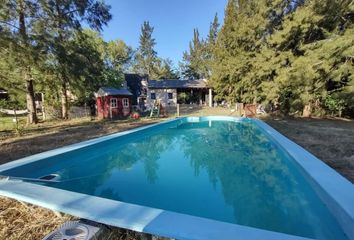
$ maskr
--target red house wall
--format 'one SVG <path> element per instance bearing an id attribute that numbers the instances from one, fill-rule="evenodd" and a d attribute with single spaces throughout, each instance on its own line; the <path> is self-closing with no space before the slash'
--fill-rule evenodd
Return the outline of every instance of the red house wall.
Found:
<path id="1" fill-rule="evenodd" d="M 125 117 L 130 115 L 131 113 L 131 108 L 132 100 L 130 96 L 106 96 L 102 97 L 96 97 L 97 114 L 99 118 L 112 118 Z M 111 108 L 111 99 L 116 97 L 117 101 L 117 108 Z M 129 106 L 127 107 L 123 107 L 123 98 L 127 98 L 129 102 Z"/>

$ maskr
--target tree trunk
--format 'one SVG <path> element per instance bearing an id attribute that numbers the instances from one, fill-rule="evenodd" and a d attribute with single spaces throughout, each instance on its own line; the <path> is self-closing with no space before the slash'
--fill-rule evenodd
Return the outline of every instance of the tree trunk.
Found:
<path id="1" fill-rule="evenodd" d="M 67 89 L 67 85 L 65 81 L 62 84 L 61 98 L 62 112 L 62 118 L 64 119 L 68 119 L 68 104 Z"/>
<path id="2" fill-rule="evenodd" d="M 26 80 L 26 99 L 28 115 L 27 116 L 27 123 L 29 124 L 38 123 L 35 104 L 35 97 L 33 85 L 33 80 L 29 79 L 31 80 Z"/>
<path id="3" fill-rule="evenodd" d="M 31 124 L 36 123 L 38 122 L 37 117 L 35 105 L 34 92 L 33 81 L 31 78 L 31 69 L 29 65 L 30 59 L 30 57 L 28 53 L 26 53 L 26 57 L 23 68 L 23 75 L 24 79 L 26 82 L 26 100 L 28 113 L 27 118 L 27 123 Z M 29 49 L 28 37 L 27 33 L 25 15 L 25 6 L 23 1 L 19 1 L 19 6 L 18 10 L 19 16 L 19 30 L 22 40 L 22 44 L 25 48 L 27 52 Z"/>
<path id="4" fill-rule="evenodd" d="M 308 104 L 304 106 L 302 116 L 305 117 L 311 117 L 312 110 L 312 106 L 310 102 L 309 104 Z"/>

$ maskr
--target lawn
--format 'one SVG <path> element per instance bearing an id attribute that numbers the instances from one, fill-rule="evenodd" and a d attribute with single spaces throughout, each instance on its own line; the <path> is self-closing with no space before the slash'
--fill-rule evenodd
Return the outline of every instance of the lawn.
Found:
<path id="1" fill-rule="evenodd" d="M 12 130 L 16 129 L 16 125 L 15 120 L 14 122 L 15 117 L 0 117 L 0 132 L 5 131 L 14 131 Z M 20 116 L 22 117 L 18 117 L 18 124 L 19 128 L 23 128 L 26 123 L 26 117 Z"/>
<path id="2" fill-rule="evenodd" d="M 0 163 L 8 162 L 19 158 L 92 138 L 141 126 L 158 122 L 167 119 L 154 119 L 144 118 L 140 120 L 92 121 L 88 118 L 65 121 L 53 121 L 39 124 L 25 129 L 21 136 L 7 133 L 0 138 Z M 314 119 L 292 118 L 281 119 L 273 118 L 264 118 L 266 122 L 289 138 L 302 146 L 325 162 L 350 181 L 354 183 L 354 121 L 342 119 Z M 67 220 L 73 218 L 69 216 L 58 216 L 48 210 L 22 203 L 6 198 L 0 198 L 0 239 L 21 239 L 24 235 L 28 239 L 37 239 L 41 238 Z M 138 234 L 134 232 L 115 228 L 107 233 L 104 239 L 146 239 L 146 235 Z M 233 115 L 230 109 L 224 108 L 212 109 L 207 108 L 192 111 L 187 115 Z"/>

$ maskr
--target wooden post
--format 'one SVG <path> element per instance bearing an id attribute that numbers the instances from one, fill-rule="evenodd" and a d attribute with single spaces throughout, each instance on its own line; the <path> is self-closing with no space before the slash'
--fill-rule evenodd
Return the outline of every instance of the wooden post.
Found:
<path id="1" fill-rule="evenodd" d="M 209 87 L 209 107 L 212 107 L 213 105 L 212 91 L 211 87 L 210 89 Z"/>
<path id="2" fill-rule="evenodd" d="M 41 107 L 42 105 L 42 117 L 43 119 L 41 120 L 45 121 L 46 119 L 46 115 L 45 108 L 44 103 L 45 105 L 44 98 L 44 93 L 41 93 L 42 103 Z"/>
<path id="3" fill-rule="evenodd" d="M 15 120 L 16 128 L 17 133 L 19 129 L 18 124 L 18 120 L 17 116 L 16 109 L 14 109 Z"/>
<path id="4" fill-rule="evenodd" d="M 180 115 L 180 104 L 177 104 L 177 117 L 181 116 Z"/>

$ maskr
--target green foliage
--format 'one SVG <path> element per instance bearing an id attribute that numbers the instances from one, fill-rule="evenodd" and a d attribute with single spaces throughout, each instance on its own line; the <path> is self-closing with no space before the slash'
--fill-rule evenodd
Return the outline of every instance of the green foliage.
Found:
<path id="1" fill-rule="evenodd" d="M 327 95 L 324 102 L 325 105 L 332 114 L 334 114 L 338 113 L 339 116 L 341 116 L 342 112 L 345 108 L 345 100 L 343 99 L 338 98 L 338 96 Z"/>
<path id="2" fill-rule="evenodd" d="M 215 61 L 213 53 L 213 50 L 215 46 L 219 30 L 219 24 L 217 15 L 216 14 L 210 26 L 209 32 L 206 40 L 200 39 L 198 29 L 194 29 L 193 38 L 189 45 L 189 51 L 185 51 L 183 54 L 183 61 L 180 65 L 181 71 L 184 78 L 191 79 L 205 79 L 210 77 L 213 63 Z"/>
<path id="3" fill-rule="evenodd" d="M 155 40 L 152 36 L 154 29 L 147 20 L 142 24 L 141 31 L 140 39 L 139 41 L 140 45 L 137 51 L 135 58 L 136 64 L 135 62 L 134 68 L 135 72 L 136 72 L 143 75 L 148 75 L 151 77 L 155 74 L 156 70 L 156 63 L 158 60 L 157 53 L 154 49 L 154 48 L 156 44 Z"/>
<path id="4" fill-rule="evenodd" d="M 179 75 L 177 71 L 174 69 L 172 61 L 169 59 L 158 59 L 157 64 L 155 71 L 156 71 L 154 76 L 153 74 L 153 78 L 158 80 L 161 79 L 179 79 Z"/>
<path id="5" fill-rule="evenodd" d="M 169 59 L 163 59 L 157 56 L 157 53 L 154 48 L 156 44 L 155 40 L 152 36 L 154 29 L 147 20 L 142 24 L 141 30 L 140 41 L 140 45 L 135 55 L 135 62 L 133 66 L 133 71 L 139 74 L 144 75 L 148 75 L 150 79 L 179 79 L 179 76 L 177 72 L 173 67 L 173 62 Z"/>
<path id="6" fill-rule="evenodd" d="M 121 40 L 105 42 L 98 32 L 111 18 L 109 11 L 110 7 L 102 1 L 78 1 L 74 0 L 62 1 L 5 0 L 0 2 L 0 86 L 8 90 L 11 99 L 5 103 L 9 106 L 11 102 L 17 101 L 19 106 L 26 109 L 26 95 L 29 94 L 25 84 L 30 78 L 34 84 L 35 90 L 30 94 L 34 95 L 34 92 L 42 92 L 45 96 L 45 101 L 48 108 L 63 111 L 62 116 L 67 116 L 69 98 L 74 95 L 78 102 L 83 102 L 92 95 L 92 92 L 103 86 L 121 87 L 124 76 L 123 72 L 130 67 L 133 50 Z M 92 29 L 81 29 L 83 23 Z"/>
<path id="7" fill-rule="evenodd" d="M 214 57 L 210 82 L 217 94 L 217 99 L 225 99 L 232 102 L 238 101 L 247 102 L 265 102 L 280 106 L 281 110 L 286 114 L 300 112 L 307 106 L 313 113 L 325 110 L 340 115 L 342 111 L 348 114 L 353 113 L 354 39 L 354 22 L 353 18 L 354 10 L 352 1 L 347 0 L 325 1 L 316 0 L 303 2 L 271 1 L 238 1 L 230 0 L 225 11 L 225 20 L 216 42 L 213 53 Z"/>
<path id="8" fill-rule="evenodd" d="M 207 54 L 205 41 L 200 39 L 198 29 L 194 29 L 193 36 L 193 40 L 190 42 L 189 47 L 189 52 L 185 51 L 183 54 L 183 63 L 181 64 L 182 74 L 185 78 L 192 79 L 199 79 L 204 78 L 208 75 L 208 70 L 206 64 L 206 54 Z"/>
<path id="9" fill-rule="evenodd" d="M 185 104 L 189 102 L 190 98 L 190 94 L 189 94 L 185 92 L 182 92 L 178 94 L 177 99 L 178 103 Z"/>

